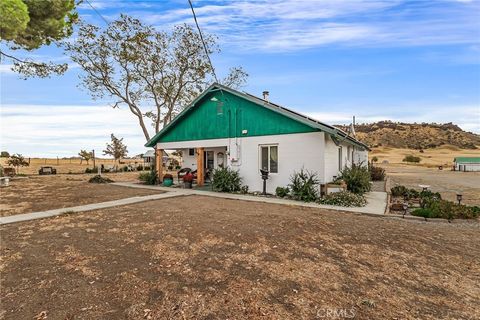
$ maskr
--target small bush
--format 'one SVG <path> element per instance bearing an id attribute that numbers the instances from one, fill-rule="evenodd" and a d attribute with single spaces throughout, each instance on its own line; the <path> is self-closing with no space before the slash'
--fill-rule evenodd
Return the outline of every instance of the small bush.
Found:
<path id="1" fill-rule="evenodd" d="M 98 173 L 98 167 L 95 167 L 91 168 L 87 168 L 85 169 L 85 173 L 89 174 L 92 173 Z"/>
<path id="2" fill-rule="evenodd" d="M 401 185 L 399 185 L 391 188 L 391 195 L 395 197 L 403 197 L 408 191 L 408 190 L 405 186 Z"/>
<path id="3" fill-rule="evenodd" d="M 144 167 L 143 169 L 143 165 L 138 165 L 136 169 L 138 171 L 143 171 Z"/>
<path id="4" fill-rule="evenodd" d="M 480 214 L 480 209 L 474 206 L 472 207 L 464 205 L 459 205 L 455 203 L 450 201 L 433 198 L 426 198 L 423 209 L 430 211 L 429 218 L 441 218 L 450 220 L 455 219 L 473 219 L 477 218 Z"/>
<path id="5" fill-rule="evenodd" d="M 155 171 L 152 170 L 148 172 L 143 172 L 139 174 L 139 180 L 148 185 L 155 185 L 157 182 L 157 176 Z"/>
<path id="6" fill-rule="evenodd" d="M 327 195 L 323 198 L 318 201 L 321 204 L 340 206 L 347 207 L 362 207 L 366 205 L 366 200 L 364 196 L 350 192 L 346 191 L 337 192 Z"/>
<path id="7" fill-rule="evenodd" d="M 90 178 L 88 182 L 91 183 L 110 183 L 114 182 L 114 181 L 106 177 L 100 176 L 101 175 L 96 175 L 91 178 Z"/>
<path id="8" fill-rule="evenodd" d="M 213 178 L 212 187 L 214 191 L 225 192 L 236 192 L 241 190 L 241 178 L 239 175 L 238 171 L 233 170 L 229 168 L 222 168 L 213 171 Z"/>
<path id="9" fill-rule="evenodd" d="M 245 185 L 241 187 L 241 193 L 244 194 L 248 194 L 249 190 L 249 187 L 246 185 Z"/>
<path id="10" fill-rule="evenodd" d="M 371 183 L 370 185 L 371 179 L 370 174 L 367 167 L 366 167 L 361 164 L 359 165 L 354 164 L 350 167 L 346 167 L 341 173 L 340 178 L 346 182 L 347 186 L 347 190 L 357 194 L 363 194 L 371 190 Z"/>
<path id="11" fill-rule="evenodd" d="M 277 187 L 275 191 L 276 196 L 283 198 L 289 194 L 290 190 L 288 187 Z"/>
<path id="12" fill-rule="evenodd" d="M 426 191 L 422 191 L 419 193 L 419 197 L 423 200 L 431 199 L 434 200 L 434 199 L 441 200 L 441 194 L 437 192 L 435 192 L 435 193 L 429 190 L 424 190 Z"/>
<path id="13" fill-rule="evenodd" d="M 318 200 L 318 186 L 320 182 L 317 176 L 317 173 L 310 172 L 307 170 L 301 169 L 300 172 L 294 172 L 290 179 L 291 183 L 289 185 L 293 199 L 302 201 L 307 202 L 312 202 Z"/>
<path id="14" fill-rule="evenodd" d="M 421 217 L 428 218 L 432 217 L 433 214 L 431 210 L 430 209 L 418 208 L 411 212 L 412 215 Z"/>
<path id="15" fill-rule="evenodd" d="M 383 181 L 385 178 L 386 174 L 384 169 L 380 167 L 372 166 L 369 168 L 371 180 L 374 181 Z"/>
<path id="16" fill-rule="evenodd" d="M 419 163 L 421 160 L 421 158 L 416 156 L 411 155 L 407 155 L 407 157 L 406 155 L 402 161 L 404 162 Z"/>

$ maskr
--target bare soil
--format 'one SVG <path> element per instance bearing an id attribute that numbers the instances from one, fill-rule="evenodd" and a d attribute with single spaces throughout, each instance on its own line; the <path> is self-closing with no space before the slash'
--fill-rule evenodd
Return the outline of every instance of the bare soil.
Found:
<path id="1" fill-rule="evenodd" d="M 0 189 L 0 216 L 28 213 L 32 212 L 69 207 L 120 199 L 137 196 L 143 196 L 160 192 L 151 190 L 128 188 L 106 184 L 98 184 L 86 182 L 94 175 L 53 175 L 51 176 L 39 176 L 19 177 L 10 181 L 10 187 L 5 187 Z M 115 181 L 134 179 L 133 173 L 113 174 L 107 176 Z M 138 173 L 134 176 L 137 177 Z"/>
<path id="2" fill-rule="evenodd" d="M 428 168 L 419 166 L 403 165 L 380 165 L 385 168 L 387 173 L 392 178 L 392 187 L 396 184 L 404 185 L 410 188 L 414 188 L 421 191 L 420 185 L 430 185 L 430 189 L 435 192 L 441 192 L 442 198 L 456 202 L 456 194 L 461 193 L 463 197 L 462 203 L 470 205 L 480 205 L 480 172 L 462 172 L 447 170 L 438 170 L 438 168 Z"/>
<path id="3" fill-rule="evenodd" d="M 478 223 L 439 223 L 398 220 L 356 215 L 342 212 L 194 196 L 155 201 L 4 226 L 0 228 L 2 236 L 0 273 L 2 281 L 0 319 L 99 319 L 306 319 L 325 318 L 327 313 L 354 314 L 356 319 L 480 319 L 480 231 Z"/>

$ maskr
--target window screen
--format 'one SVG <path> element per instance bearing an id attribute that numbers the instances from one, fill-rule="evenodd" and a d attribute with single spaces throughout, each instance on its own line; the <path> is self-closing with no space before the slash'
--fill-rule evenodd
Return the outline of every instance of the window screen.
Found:
<path id="1" fill-rule="evenodd" d="M 278 147 L 276 146 L 271 146 L 270 149 L 270 170 L 268 170 L 272 173 L 278 173 Z"/>
<path id="2" fill-rule="evenodd" d="M 261 168 L 264 170 L 268 170 L 268 147 L 261 147 Z"/>
<path id="3" fill-rule="evenodd" d="M 194 156 L 195 154 L 195 149 L 194 148 L 190 148 L 189 151 L 189 156 Z"/>

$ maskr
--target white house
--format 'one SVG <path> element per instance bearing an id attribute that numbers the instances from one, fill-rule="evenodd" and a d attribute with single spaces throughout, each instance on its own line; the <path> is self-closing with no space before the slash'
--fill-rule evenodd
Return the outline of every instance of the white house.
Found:
<path id="1" fill-rule="evenodd" d="M 262 190 L 261 168 L 270 171 L 267 186 L 268 192 L 274 192 L 276 187 L 289 185 L 291 174 L 303 168 L 317 174 L 322 183 L 331 182 L 346 165 L 368 163 L 368 146 L 355 139 L 339 129 L 252 95 L 240 92 L 219 84 L 213 84 L 198 97 L 145 145 L 149 147 L 155 147 L 158 153 L 168 150 L 183 150 L 183 166 L 198 170 L 199 184 L 203 184 L 203 173 L 205 169 L 215 169 L 226 166 L 239 171 L 244 185 L 248 185 L 251 191 Z"/>
<path id="2" fill-rule="evenodd" d="M 457 171 L 480 171 L 480 157 L 458 157 L 454 158 L 454 170 Z"/>

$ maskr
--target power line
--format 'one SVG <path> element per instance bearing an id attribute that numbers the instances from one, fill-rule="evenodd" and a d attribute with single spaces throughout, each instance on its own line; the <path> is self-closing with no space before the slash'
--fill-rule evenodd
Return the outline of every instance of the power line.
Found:
<path id="1" fill-rule="evenodd" d="M 102 18 L 104 22 L 108 25 L 109 23 L 106 18 L 103 17 L 103 15 L 101 15 L 99 11 L 93 6 L 89 0 L 85 0 L 89 6 L 93 9 L 96 14 Z"/>
<path id="2" fill-rule="evenodd" d="M 194 20 L 200 36 L 201 41 L 210 65 L 212 69 L 212 72 L 214 76 L 216 82 L 219 83 L 217 76 L 215 72 L 215 69 L 212 62 L 208 52 L 207 46 L 206 45 L 200 28 L 197 20 L 196 16 L 191 0 L 188 0 L 193 16 Z"/>

